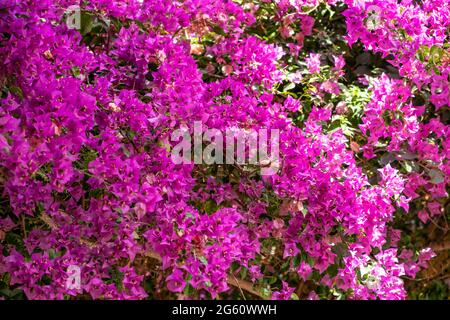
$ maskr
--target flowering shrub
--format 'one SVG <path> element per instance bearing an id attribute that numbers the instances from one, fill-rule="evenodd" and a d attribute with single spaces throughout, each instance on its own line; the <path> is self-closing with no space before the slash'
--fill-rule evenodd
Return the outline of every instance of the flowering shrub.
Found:
<path id="1" fill-rule="evenodd" d="M 435 257 L 444 261 L 439 279 L 448 279 L 448 191 L 450 171 L 449 119 L 450 91 L 450 7 L 447 0 L 403 1 L 273 0 L 188 0 L 184 1 L 152 0 L 52 0 L 30 1 L 0 0 L 0 58 L 1 62 L 0 147 L 1 207 L 0 218 L 0 294 L 5 298 L 49 299 L 238 298 L 249 294 L 253 297 L 281 299 L 406 299 L 409 282 Z M 176 164 L 171 160 L 172 132 L 182 127 L 192 134 L 194 121 L 201 121 L 205 128 L 279 129 L 280 168 L 275 175 L 260 175 L 259 165 L 219 164 Z M 71 285 L 72 273 L 67 270 L 79 270 L 79 284 Z M 78 28 L 67 22 L 77 14 Z"/>

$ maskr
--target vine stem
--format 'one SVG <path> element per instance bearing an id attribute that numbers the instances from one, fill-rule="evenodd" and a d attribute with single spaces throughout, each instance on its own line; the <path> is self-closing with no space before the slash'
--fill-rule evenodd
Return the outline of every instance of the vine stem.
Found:
<path id="1" fill-rule="evenodd" d="M 432 250 L 437 251 L 443 251 L 450 250 L 450 241 L 446 241 L 442 243 L 433 243 L 430 245 L 432 249 Z"/>

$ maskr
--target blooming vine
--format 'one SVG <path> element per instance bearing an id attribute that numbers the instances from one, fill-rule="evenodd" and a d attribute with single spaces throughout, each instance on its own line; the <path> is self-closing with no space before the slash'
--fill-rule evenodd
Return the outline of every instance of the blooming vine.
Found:
<path id="1" fill-rule="evenodd" d="M 0 1 L 0 57 L 1 61 L 0 148 L 1 209 L 0 216 L 0 283 L 30 299 L 64 299 L 85 296 L 94 299 L 140 299 L 156 297 L 161 292 L 172 298 L 213 298 L 242 293 L 230 287 L 229 276 L 249 282 L 259 297 L 281 299 L 309 298 L 406 299 L 405 277 L 414 277 L 435 255 L 432 250 L 404 243 L 396 218 L 411 212 L 423 224 L 446 215 L 450 169 L 448 109 L 450 102 L 449 6 L 446 0 L 408 1 L 320 1 L 234 1 L 88 0 Z M 174 130 L 185 128 L 192 134 L 194 121 L 201 121 L 206 128 L 279 129 L 281 166 L 276 175 L 259 175 L 258 166 L 231 164 L 174 164 L 170 152 L 176 143 L 169 138 Z M 351 51 L 363 48 L 356 65 L 365 59 L 379 59 L 389 70 L 353 74 Z M 337 16 L 345 22 L 345 34 L 333 33 L 334 40 L 346 48 L 338 51 L 325 37 L 328 27 L 318 28 L 325 16 Z M 66 286 L 71 266 L 80 267 L 80 286 Z M 161 263 L 156 276 L 147 265 L 148 252 L 157 254 Z M 75 30 L 66 22 L 76 5 L 81 23 Z"/>

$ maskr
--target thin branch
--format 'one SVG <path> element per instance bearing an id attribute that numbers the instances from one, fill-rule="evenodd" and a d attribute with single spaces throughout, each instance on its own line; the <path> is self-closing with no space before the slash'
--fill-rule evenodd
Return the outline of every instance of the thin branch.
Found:
<path id="1" fill-rule="evenodd" d="M 450 241 L 446 241 L 442 243 L 434 243 L 430 245 L 433 251 L 443 251 L 450 250 Z"/>
<path id="2" fill-rule="evenodd" d="M 245 295 L 240 285 L 238 280 L 237 279 L 234 274 L 232 274 L 233 278 L 237 285 L 240 291 L 242 296 L 244 299 L 245 301 L 246 299 Z"/>
<path id="3" fill-rule="evenodd" d="M 25 238 L 27 237 L 26 225 L 25 221 L 25 217 L 23 214 L 21 218 L 22 231 Z"/>

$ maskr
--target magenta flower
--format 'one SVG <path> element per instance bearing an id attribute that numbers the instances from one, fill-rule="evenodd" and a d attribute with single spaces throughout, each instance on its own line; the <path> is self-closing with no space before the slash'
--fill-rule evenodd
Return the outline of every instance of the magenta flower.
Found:
<path id="1" fill-rule="evenodd" d="M 167 283 L 167 287 L 170 291 L 175 292 L 182 292 L 185 286 L 186 286 L 186 282 L 184 279 L 184 273 L 180 270 L 175 268 L 171 275 L 169 275 L 166 279 Z"/>
<path id="2" fill-rule="evenodd" d="M 321 55 L 317 53 L 312 53 L 305 59 L 308 70 L 311 74 L 320 72 L 321 59 Z"/>

